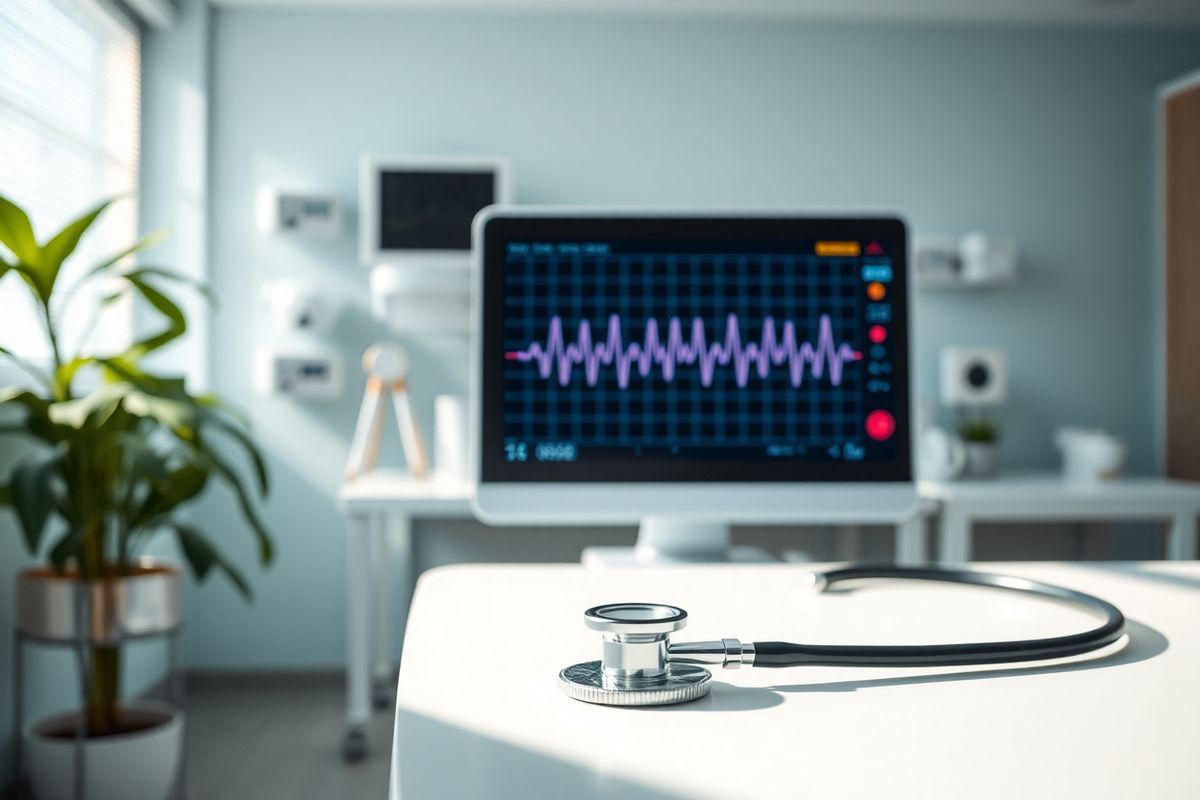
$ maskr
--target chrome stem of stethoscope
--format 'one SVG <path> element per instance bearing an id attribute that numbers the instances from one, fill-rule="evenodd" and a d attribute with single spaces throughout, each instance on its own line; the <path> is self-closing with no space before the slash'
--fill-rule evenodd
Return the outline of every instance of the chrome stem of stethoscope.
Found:
<path id="1" fill-rule="evenodd" d="M 744 643 L 737 639 L 727 638 L 722 640 L 682 643 L 668 643 L 666 647 L 666 660 L 670 662 L 715 665 L 724 668 L 735 669 L 743 665 L 752 667 L 755 657 L 755 646 L 751 643 Z"/>

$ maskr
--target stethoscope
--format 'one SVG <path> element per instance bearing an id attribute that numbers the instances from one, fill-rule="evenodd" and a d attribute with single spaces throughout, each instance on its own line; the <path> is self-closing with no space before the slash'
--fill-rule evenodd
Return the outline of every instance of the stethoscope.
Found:
<path id="1" fill-rule="evenodd" d="M 670 635 L 686 626 L 688 613 L 675 606 L 647 603 L 620 603 L 590 607 L 584 616 L 587 627 L 603 634 L 602 659 L 573 665 L 559 672 L 560 685 L 571 698 L 591 703 L 621 706 L 665 705 L 696 700 L 708 694 L 713 674 L 700 664 L 730 668 L 744 667 L 839 666 L 896 667 L 974 665 L 1057 659 L 1087 653 L 1117 642 L 1125 633 L 1125 618 L 1118 608 L 1104 600 L 1082 592 L 1022 578 L 962 570 L 884 566 L 857 566 L 806 575 L 808 583 L 819 593 L 839 583 L 863 579 L 900 579 L 934 581 L 1004 589 L 1073 605 L 1104 618 L 1099 627 L 1073 634 L 1036 639 L 931 645 L 811 645 L 786 642 L 742 642 L 736 639 L 686 643 L 669 642 Z"/>

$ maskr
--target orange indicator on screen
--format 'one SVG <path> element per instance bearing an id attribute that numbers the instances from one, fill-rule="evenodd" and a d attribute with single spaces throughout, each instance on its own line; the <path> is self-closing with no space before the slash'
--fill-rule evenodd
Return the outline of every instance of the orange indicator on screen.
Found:
<path id="1" fill-rule="evenodd" d="M 860 255 L 861 247 L 859 242 L 851 241 L 817 241 L 815 247 L 815 251 L 818 256 L 844 256 L 855 257 Z"/>
<path id="2" fill-rule="evenodd" d="M 867 288 L 867 294 L 870 299 L 874 301 L 879 301 L 883 299 L 886 294 L 886 288 L 882 282 L 871 282 Z"/>

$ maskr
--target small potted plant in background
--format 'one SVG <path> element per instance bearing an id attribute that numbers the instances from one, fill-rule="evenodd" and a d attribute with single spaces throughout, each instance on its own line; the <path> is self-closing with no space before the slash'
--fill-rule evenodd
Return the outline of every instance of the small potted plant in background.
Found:
<path id="1" fill-rule="evenodd" d="M 967 477 L 982 478 L 990 478 L 995 476 L 999 469 L 999 446 L 1000 428 L 994 421 L 983 417 L 966 421 L 959 426 L 959 434 L 965 445 L 965 466 L 964 473 Z"/>
<path id="2" fill-rule="evenodd" d="M 96 265 L 70 286 L 61 286 L 62 265 L 111 201 L 103 202 L 40 244 L 25 211 L 0 195 L 0 280 L 21 282 L 29 292 L 41 318 L 52 363 L 26 363 L 0 341 L 0 355 L 24 368 L 32 380 L 0 391 L 0 442 L 12 449 L 23 438 L 29 450 L 0 481 L 0 504 L 11 506 L 30 554 L 43 558 L 47 566 L 22 571 L 17 580 L 16 624 L 24 634 L 52 640 L 80 642 L 86 702 L 78 713 L 35 721 L 23 731 L 30 783 L 38 797 L 70 797 L 75 780 L 75 737 L 82 732 L 86 796 L 160 799 L 168 793 L 182 757 L 182 711 L 163 704 L 121 700 L 121 637 L 170 630 L 181 621 L 180 572 L 174 564 L 141 556 L 147 542 L 159 535 L 173 536 L 197 579 L 222 571 L 244 596 L 250 593 L 244 576 L 205 533 L 177 513 L 215 481 L 230 487 L 264 564 L 272 559 L 272 543 L 255 509 L 256 496 L 265 496 L 268 481 L 264 462 L 241 422 L 213 395 L 190 393 L 181 378 L 154 373 L 143 366 L 143 358 L 185 334 L 185 313 L 162 287 L 191 281 L 161 267 L 131 266 L 129 256 L 155 245 L 163 236 L 153 233 Z M 103 280 L 114 288 L 100 303 L 97 315 L 111 311 L 114 299 L 132 292 L 161 320 L 161 325 L 119 352 L 62 352 L 61 326 L 82 283 Z M 229 451 L 241 449 L 255 473 L 254 487 L 244 481 Z"/>

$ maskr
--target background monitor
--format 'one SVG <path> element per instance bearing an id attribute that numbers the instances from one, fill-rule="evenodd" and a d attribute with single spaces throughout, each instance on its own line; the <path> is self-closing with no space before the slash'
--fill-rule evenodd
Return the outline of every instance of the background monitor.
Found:
<path id="1" fill-rule="evenodd" d="M 651 518 L 732 521 L 897 520 L 916 503 L 913 483 L 906 227 L 891 217 L 822 218 L 789 214 L 719 214 L 522 208 L 485 210 L 475 221 L 477 273 L 473 422 L 478 513 L 497 522 L 636 521 Z"/>
<path id="2" fill-rule="evenodd" d="M 364 155 L 361 162 L 360 187 L 360 258 L 365 266 L 437 261 L 469 264 L 471 245 L 471 223 L 477 213 L 487 205 L 511 203 L 511 185 L 507 160 L 496 157 L 395 157 Z"/>

